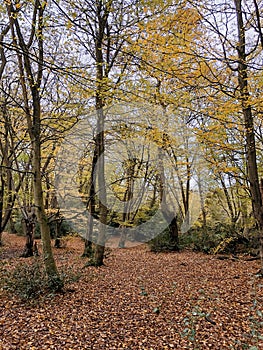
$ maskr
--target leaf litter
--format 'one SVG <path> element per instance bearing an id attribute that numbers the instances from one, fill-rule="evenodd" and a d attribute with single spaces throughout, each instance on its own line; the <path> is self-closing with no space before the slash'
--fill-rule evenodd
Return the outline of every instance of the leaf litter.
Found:
<path id="1" fill-rule="evenodd" d="M 1 289 L 0 294 L 0 350 L 17 349 L 21 350 L 68 349 L 112 349 L 142 350 L 161 349 L 263 349 L 263 280 L 254 276 L 259 267 L 259 261 L 232 260 L 219 260 L 212 256 L 185 250 L 178 253 L 152 253 L 145 244 L 124 249 L 112 249 L 103 266 L 99 268 L 89 267 L 83 268 L 86 260 L 80 257 L 83 249 L 83 241 L 79 238 L 73 237 L 68 240 L 66 248 L 53 250 L 59 269 L 71 269 L 81 274 L 80 279 L 66 288 L 64 293 L 42 298 L 32 303 L 27 303 Z M 14 235 L 4 234 L 5 244 L 1 251 L 0 260 L 1 269 L 10 269 L 23 262 L 30 262 L 30 259 L 18 258 L 24 244 L 24 239 Z"/>

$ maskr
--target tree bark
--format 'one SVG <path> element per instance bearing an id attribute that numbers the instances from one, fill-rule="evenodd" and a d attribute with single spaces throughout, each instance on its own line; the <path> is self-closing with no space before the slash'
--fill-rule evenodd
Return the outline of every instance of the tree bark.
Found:
<path id="1" fill-rule="evenodd" d="M 234 0 L 236 8 L 236 12 L 238 35 L 238 44 L 237 48 L 238 52 L 238 78 L 240 97 L 245 130 L 246 150 L 247 170 L 253 210 L 256 221 L 257 221 L 260 233 L 260 242 L 259 246 L 261 261 L 261 273 L 263 276 L 263 217 L 262 198 L 260 190 L 260 183 L 258 174 L 257 157 L 255 137 L 255 130 L 251 105 L 249 101 L 248 75 L 248 71 L 246 59 L 246 45 L 245 28 L 243 20 L 242 5 L 242 0 Z"/>
<path id="2" fill-rule="evenodd" d="M 36 216 L 33 209 L 31 207 L 29 213 L 27 210 L 23 210 L 24 212 L 24 216 L 25 216 L 22 221 L 24 225 L 24 231 L 26 235 L 26 241 L 23 253 L 22 252 L 21 257 L 26 257 L 24 258 L 30 257 L 34 255 L 34 238 L 36 222 Z"/>
<path id="3" fill-rule="evenodd" d="M 127 185 L 123 200 L 124 200 L 124 205 L 122 217 L 122 222 L 123 220 L 121 235 L 118 246 L 120 247 L 118 248 L 124 248 L 127 237 L 127 232 L 126 221 L 129 220 L 130 209 L 130 199 L 131 201 L 133 195 L 134 181 L 135 168 L 136 164 L 136 159 L 129 157 L 127 164 L 124 164 L 124 168 L 126 172 L 127 178 Z"/>
<path id="4" fill-rule="evenodd" d="M 19 190 L 26 175 L 26 171 L 28 170 L 29 163 L 21 176 L 19 169 L 19 164 L 17 160 L 13 137 L 14 137 L 13 131 L 11 126 L 11 122 L 10 118 L 8 114 L 7 106 L 7 102 L 3 101 L 1 110 L 1 114 L 3 118 L 4 128 L 4 137 L 0 141 L 1 158 L 0 171 L 0 246 L 2 243 L 2 234 L 11 218 L 12 213 L 16 198 Z M 13 163 L 15 163 L 18 171 L 18 181 L 15 187 L 12 171 Z"/>
<path id="5" fill-rule="evenodd" d="M 106 195 L 105 172 L 105 166 L 104 151 L 105 147 L 104 130 L 104 117 L 103 106 L 97 110 L 97 128 L 98 134 L 96 139 L 97 143 L 96 145 L 98 150 L 97 174 L 98 182 L 98 187 L 99 209 L 99 230 L 97 239 L 95 247 L 94 258 L 94 265 L 99 266 L 103 265 L 104 253 L 105 248 L 107 217 L 107 206 L 106 202 L 107 198 Z M 97 107 L 101 106 L 101 100 L 99 96 L 97 96 Z"/>
<path id="6" fill-rule="evenodd" d="M 162 155 L 163 151 L 160 147 L 159 150 L 159 188 L 160 192 L 161 208 L 162 213 L 164 217 L 167 222 L 168 226 L 170 242 L 173 246 L 175 251 L 179 251 L 179 235 L 177 222 L 177 218 L 176 214 L 172 212 L 168 206 L 166 192 L 166 182 L 164 169 L 163 162 L 163 157 Z"/>
<path id="7" fill-rule="evenodd" d="M 99 229 L 94 255 L 94 265 L 99 266 L 103 265 L 106 235 L 107 215 L 107 200 L 105 176 L 105 157 L 104 153 L 105 149 L 105 116 L 104 111 L 105 99 L 104 95 L 105 91 L 104 81 L 107 77 L 108 68 L 103 56 L 103 42 L 105 38 L 105 31 L 107 27 L 109 14 L 111 7 L 111 0 L 104 4 L 102 0 L 96 2 L 97 16 L 98 25 L 97 34 L 95 40 L 96 70 L 96 100 L 97 122 L 96 146 L 98 158 L 97 165 L 98 192 L 99 204 Z M 107 48 L 109 51 L 110 47 Z"/>
<path id="8" fill-rule="evenodd" d="M 88 215 L 88 220 L 85 239 L 84 247 L 84 251 L 82 255 L 84 257 L 88 257 L 92 258 L 93 253 L 92 244 L 92 240 L 94 225 L 95 210 L 96 206 L 95 194 L 96 170 L 96 166 L 98 158 L 97 149 L 97 147 L 95 147 L 92 159 L 91 173 L 88 185 L 88 201 L 87 205 Z"/>
<path id="9" fill-rule="evenodd" d="M 28 129 L 32 147 L 33 161 L 32 159 L 33 177 L 34 203 L 36 208 L 37 219 L 40 227 L 43 252 L 45 266 L 48 277 L 52 286 L 58 289 L 62 287 L 62 282 L 58 273 L 51 246 L 51 240 L 47 217 L 45 211 L 42 185 L 41 166 L 41 102 L 40 93 L 43 71 L 44 48 L 43 43 L 44 11 L 46 6 L 46 2 L 41 3 L 39 0 L 35 0 L 34 7 L 38 16 L 34 16 L 34 24 L 32 27 L 31 38 L 35 36 L 36 32 L 37 54 L 35 58 L 37 66 L 37 73 L 34 75 L 32 64 L 30 57 L 31 57 L 29 49 L 32 44 L 33 40 L 26 44 L 21 30 L 17 14 L 11 2 L 7 2 L 6 5 L 10 20 L 14 44 L 19 47 L 19 52 L 17 52 L 18 64 L 20 71 L 20 80 L 22 88 L 24 100 L 24 109 L 26 114 Z M 32 104 L 32 109 L 30 108 L 29 93 L 31 94 Z"/>

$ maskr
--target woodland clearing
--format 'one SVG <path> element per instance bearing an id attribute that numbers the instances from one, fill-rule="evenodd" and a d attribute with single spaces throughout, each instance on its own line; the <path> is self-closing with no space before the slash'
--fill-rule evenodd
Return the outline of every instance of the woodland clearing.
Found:
<path id="1" fill-rule="evenodd" d="M 86 260 L 81 257 L 83 243 L 79 237 L 69 237 L 64 248 L 54 249 L 55 258 L 59 269 L 70 270 L 79 274 L 79 280 L 66 285 L 64 293 L 43 296 L 34 301 L 26 302 L 7 292 L 2 288 L 0 292 L 0 350 L 18 349 L 22 350 L 31 349 L 132 349 L 215 349 L 263 349 L 262 328 L 263 296 L 263 280 L 255 275 L 260 265 L 259 261 L 248 261 L 242 258 L 235 260 L 219 260 L 214 256 L 188 251 L 169 253 L 152 253 L 146 245 L 140 245 L 124 249 L 111 249 L 104 265 L 98 268 L 92 267 L 84 267 Z M 24 245 L 24 238 L 5 233 L 3 237 L 4 245 L 1 249 L 0 260 L 1 270 L 10 270 L 20 264 L 32 262 L 35 258 L 19 258 Z"/>

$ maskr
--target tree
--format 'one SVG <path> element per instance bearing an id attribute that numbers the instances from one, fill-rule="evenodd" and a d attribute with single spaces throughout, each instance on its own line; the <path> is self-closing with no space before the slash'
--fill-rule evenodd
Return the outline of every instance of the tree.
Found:
<path id="1" fill-rule="evenodd" d="M 0 143 L 0 153 L 1 157 L 0 174 L 1 189 L 0 194 L 0 243 L 2 233 L 10 222 L 15 204 L 16 200 L 19 204 L 19 193 L 27 177 L 29 177 L 30 170 L 31 156 L 26 150 L 28 146 L 28 139 L 25 137 L 26 133 L 26 129 L 23 123 L 23 118 L 20 116 L 17 108 L 11 105 L 9 97 L 8 87 L 2 83 L 1 113 L 0 132 L 1 136 Z"/>
<path id="2" fill-rule="evenodd" d="M 181 219 L 184 227 L 189 227 L 190 219 L 190 207 L 191 183 L 195 166 L 196 149 L 197 144 L 193 142 L 194 135 L 191 129 L 191 124 L 187 121 L 192 118 L 191 107 L 191 100 L 195 90 L 196 70 L 191 52 L 195 46 L 201 34 L 199 26 L 200 17 L 197 11 L 186 2 L 176 3 L 164 2 L 168 8 L 149 19 L 144 23 L 142 35 L 134 45 L 140 56 L 141 60 L 140 71 L 140 82 L 145 88 L 144 94 L 150 99 L 154 106 L 160 106 L 163 110 L 162 123 L 158 119 L 157 124 L 159 128 L 166 131 L 159 137 L 164 140 L 160 153 L 165 152 L 171 159 L 170 166 L 174 173 L 171 180 L 168 180 L 161 163 L 162 155 L 160 155 L 160 188 L 167 188 L 166 182 L 174 182 L 180 191 L 174 191 L 174 201 L 179 207 Z M 175 223 L 179 216 L 175 215 L 172 222 Z M 161 189 L 164 202 L 166 197 Z M 172 224 L 176 231 L 176 225 Z"/>
<path id="3" fill-rule="evenodd" d="M 46 6 L 46 2 L 37 0 L 30 4 L 26 4 L 6 2 L 6 10 L 9 20 L 9 24 L 11 29 L 12 39 L 11 46 L 16 54 L 19 71 L 19 76 L 23 94 L 23 106 L 32 147 L 32 164 L 34 197 L 34 204 L 36 208 L 36 214 L 40 226 L 44 260 L 47 273 L 51 283 L 56 287 L 60 288 L 62 285 L 55 262 L 52 251 L 50 233 L 44 206 L 42 183 L 41 164 L 41 128 L 42 124 L 41 105 L 41 97 L 40 93 L 43 80 L 44 58 L 44 15 Z M 19 14 L 23 9 L 26 16 L 31 16 L 31 21 L 32 25 L 29 35 L 25 34 L 28 30 L 27 26 L 23 27 L 23 21 Z"/>
<path id="4" fill-rule="evenodd" d="M 127 41 L 131 34 L 138 20 L 137 10 L 139 5 L 137 1 L 120 1 L 109 0 L 107 1 L 93 1 L 89 3 L 85 1 L 74 5 L 70 2 L 66 2 L 62 5 L 57 2 L 55 2 L 63 16 L 66 26 L 75 27 L 75 39 L 83 52 L 84 48 L 87 54 L 84 54 L 82 60 L 87 62 L 84 66 L 85 72 L 81 74 L 87 77 L 91 77 L 90 81 L 97 121 L 94 142 L 94 147 L 93 164 L 96 164 L 96 173 L 91 175 L 93 183 L 89 188 L 90 194 L 89 208 L 93 212 L 94 204 L 94 192 L 98 194 L 99 216 L 100 226 L 96 243 L 93 261 L 94 265 L 99 266 L 103 264 L 103 260 L 105 241 L 105 231 L 107 223 L 107 194 L 105 180 L 105 161 L 104 157 L 105 145 L 105 118 L 106 120 L 105 107 L 109 106 L 116 96 L 123 96 L 120 86 L 123 80 L 127 79 L 125 72 L 132 57 L 130 52 L 126 52 L 127 46 Z M 93 219 L 91 219 L 88 225 L 88 236 L 92 233 Z"/>
<path id="5" fill-rule="evenodd" d="M 260 231 L 260 248 L 262 257 L 262 225 L 263 221 L 262 210 L 262 197 L 260 191 L 260 186 L 258 166 L 258 155 L 256 145 L 256 125 L 257 111 L 263 100 L 258 95 L 258 85 L 261 69 L 258 64 L 262 52 L 260 48 L 262 35 L 258 25 L 260 3 L 255 1 L 248 1 L 236 0 L 232 2 L 202 2 L 202 6 L 195 6 L 200 15 L 207 40 L 199 43 L 199 48 L 192 54 L 196 56 L 199 67 L 200 84 L 206 82 L 206 86 L 202 91 L 207 100 L 213 109 L 213 113 L 204 107 L 200 112 L 207 116 L 217 124 L 217 128 L 221 128 L 220 132 L 233 130 L 241 142 L 242 151 L 245 156 L 247 178 L 254 215 Z M 221 151 L 232 156 L 239 154 L 234 150 L 228 153 L 226 145 L 221 144 Z M 263 271 L 263 259 L 262 261 L 261 274 Z M 192 5 L 198 5 L 193 0 Z M 213 43 L 209 38 L 213 38 Z"/>
<path id="6" fill-rule="evenodd" d="M 247 56 L 248 55 L 246 43 L 246 36 L 243 16 L 244 18 L 244 11 L 242 7 L 243 0 L 235 0 L 237 24 L 238 38 L 237 53 L 238 51 L 238 79 L 239 97 L 244 121 L 246 148 L 247 172 L 248 174 L 249 186 L 251 193 L 252 205 L 255 217 L 259 226 L 260 234 L 260 245 L 261 267 L 261 275 L 263 275 L 263 209 L 262 194 L 260 190 L 260 182 L 258 173 L 257 156 L 255 137 L 255 129 L 249 90 Z"/>

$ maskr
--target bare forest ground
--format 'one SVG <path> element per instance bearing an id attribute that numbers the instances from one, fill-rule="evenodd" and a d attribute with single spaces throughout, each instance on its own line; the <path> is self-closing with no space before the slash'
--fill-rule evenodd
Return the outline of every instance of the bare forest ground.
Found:
<path id="1" fill-rule="evenodd" d="M 262 329 L 263 297 L 263 280 L 254 275 L 259 268 L 259 261 L 233 260 L 219 260 L 212 256 L 186 251 L 178 253 L 153 253 L 144 245 L 121 249 L 112 249 L 103 267 L 97 268 L 91 267 L 83 268 L 86 260 L 80 257 L 83 250 L 83 242 L 77 236 L 67 240 L 66 247 L 54 250 L 56 260 L 60 269 L 72 269 L 82 275 L 78 281 L 66 286 L 65 293 L 52 296 L 46 296 L 34 302 L 28 303 L 22 301 L 17 297 L 0 290 L 0 350 L 19 349 L 33 349 L 40 350 L 49 349 L 129 349 L 133 350 L 170 349 L 263 349 Z M 24 246 L 24 238 L 4 233 L 4 246 L 0 251 L 0 269 L 12 269 L 16 264 L 29 263 L 33 258 L 26 259 L 18 257 Z"/>

